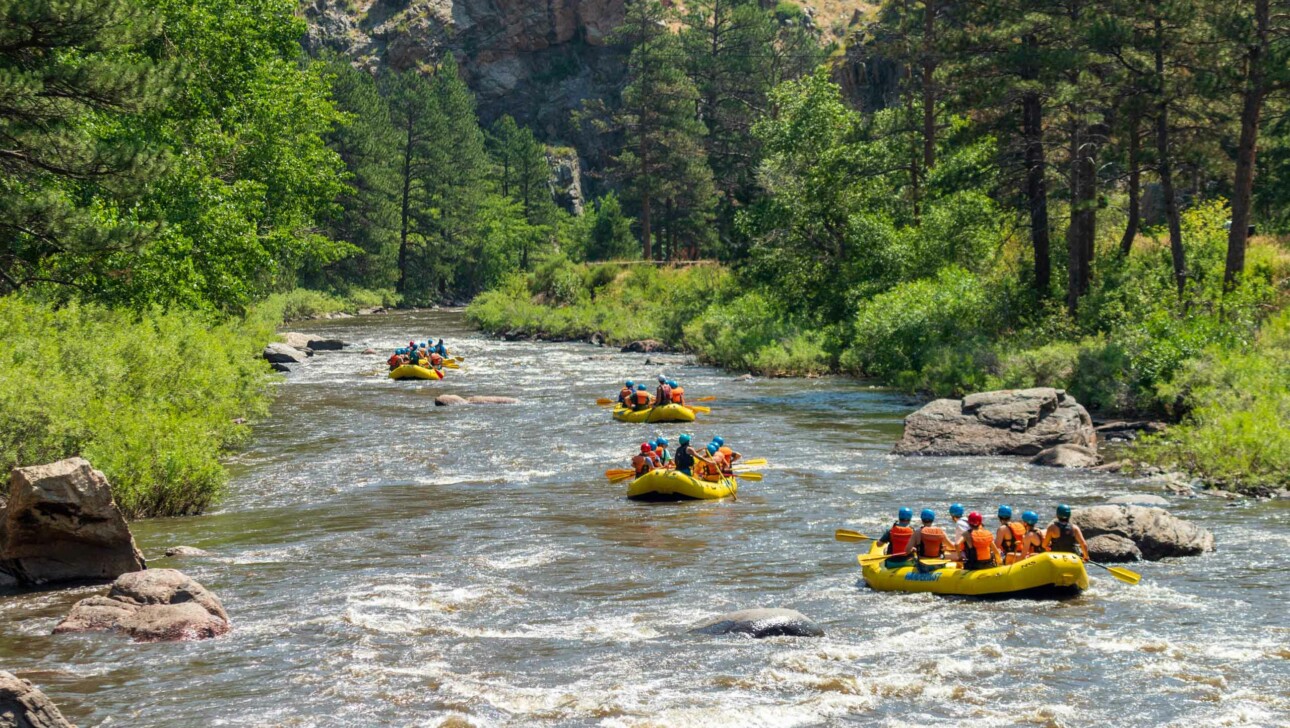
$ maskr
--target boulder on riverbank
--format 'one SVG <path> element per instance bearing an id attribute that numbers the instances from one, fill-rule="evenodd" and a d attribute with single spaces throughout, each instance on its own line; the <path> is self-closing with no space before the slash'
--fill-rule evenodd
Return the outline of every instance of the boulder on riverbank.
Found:
<path id="1" fill-rule="evenodd" d="M 1090 559 L 1097 562 L 1110 563 L 1122 563 L 1142 561 L 1142 552 L 1133 541 L 1120 535 L 1107 533 L 1086 539 L 1089 552 Z"/>
<path id="2" fill-rule="evenodd" d="M 347 345 L 344 341 L 337 339 L 311 338 L 307 342 L 306 348 L 314 352 L 327 351 L 338 351 L 343 349 Z"/>
<path id="3" fill-rule="evenodd" d="M 1029 461 L 1033 465 L 1051 467 L 1074 468 L 1091 468 L 1102 464 L 1102 459 L 1094 449 L 1078 445 L 1068 444 L 1062 444 L 1041 451 Z"/>
<path id="4" fill-rule="evenodd" d="M 305 362 L 309 355 L 306 351 L 290 346 L 284 343 L 276 342 L 266 345 L 263 351 L 263 357 L 269 362 L 275 364 L 282 364 L 301 363 Z"/>
<path id="5" fill-rule="evenodd" d="M 651 339 L 634 341 L 621 348 L 621 352 L 626 353 L 653 353 L 666 351 L 665 345 L 661 342 Z"/>
<path id="6" fill-rule="evenodd" d="M 904 435 L 894 448 L 895 454 L 939 456 L 984 455 L 1015 455 L 1034 456 L 1046 449 L 1065 444 L 1078 445 L 1096 451 L 1096 437 L 1090 417 L 1084 407 L 1063 391 L 1051 388 L 1034 388 L 1019 390 L 1004 390 L 970 395 L 961 400 L 953 399 L 935 400 L 906 418 Z"/>
<path id="7" fill-rule="evenodd" d="M 1209 531 L 1177 517 L 1160 508 L 1131 505 L 1102 505 L 1075 509 L 1070 522 L 1079 526 L 1087 540 L 1106 534 L 1117 535 L 1132 541 L 1140 551 L 1143 559 L 1156 560 L 1169 557 L 1198 555 L 1214 549 L 1214 537 Z"/>
<path id="8" fill-rule="evenodd" d="M 0 512 L 0 577 L 20 586 L 32 586 L 71 581 L 105 581 L 146 567 L 124 518 L 114 501 L 108 480 L 85 459 L 76 457 L 49 464 L 15 469 L 11 472 L 8 502 Z"/>
<path id="9" fill-rule="evenodd" d="M 61 713 L 49 698 L 29 681 L 21 679 L 6 671 L 0 671 L 0 728 L 76 728 Z"/>
<path id="10" fill-rule="evenodd" d="M 712 635 L 741 634 L 757 638 L 780 636 L 818 637 L 824 635 L 823 629 L 804 615 L 794 610 L 777 609 L 749 609 L 728 613 L 705 621 L 690 629 L 690 633 Z"/>
<path id="11" fill-rule="evenodd" d="M 139 642 L 176 641 L 212 638 L 227 633 L 231 627 L 226 613 L 219 599 L 199 583 L 179 571 L 171 569 L 155 569 L 122 575 L 116 580 L 106 596 L 95 596 L 80 600 L 54 630 L 54 634 L 97 632 L 115 632 L 124 634 Z"/>

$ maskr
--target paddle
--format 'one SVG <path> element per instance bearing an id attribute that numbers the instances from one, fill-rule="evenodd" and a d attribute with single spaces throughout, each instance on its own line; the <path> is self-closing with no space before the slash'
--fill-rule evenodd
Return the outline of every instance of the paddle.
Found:
<path id="1" fill-rule="evenodd" d="M 708 407 L 700 405 L 687 405 L 688 409 L 697 412 L 705 414 L 710 414 L 712 410 Z"/>
<path id="2" fill-rule="evenodd" d="M 596 404 L 600 406 L 606 406 L 617 405 L 618 401 L 614 399 L 606 398 L 600 398 L 596 400 Z"/>
<path id="3" fill-rule="evenodd" d="M 629 479 L 633 479 L 637 476 L 634 471 L 629 471 L 625 474 L 616 475 L 609 478 L 610 482 L 613 483 L 621 482 Z"/>
<path id="4" fill-rule="evenodd" d="M 442 362 L 442 364 L 445 368 L 458 369 L 460 368 L 460 365 L 454 360 L 447 359 Z"/>
<path id="5" fill-rule="evenodd" d="M 874 563 L 878 563 L 884 561 L 889 557 L 885 554 L 878 554 L 876 555 L 858 555 L 858 561 L 863 567 Z"/>
<path id="6" fill-rule="evenodd" d="M 634 470 L 630 469 L 610 469 L 605 472 L 605 476 L 611 480 L 617 477 L 634 474 Z"/>
<path id="7" fill-rule="evenodd" d="M 717 400 L 717 396 L 704 396 L 697 399 L 693 401 L 700 402 L 712 402 Z"/>
<path id="8" fill-rule="evenodd" d="M 842 541 L 858 541 L 873 540 L 869 537 L 856 531 L 845 529 L 837 529 L 835 532 L 835 540 Z"/>
<path id="9" fill-rule="evenodd" d="M 1123 567 L 1110 567 L 1097 562 L 1089 561 L 1087 563 L 1103 568 L 1109 572 L 1118 580 L 1128 584 L 1135 585 L 1139 583 L 1142 577 L 1138 573 Z"/>
<path id="10" fill-rule="evenodd" d="M 762 473 L 754 472 L 739 472 L 737 477 L 751 481 L 762 481 L 764 477 Z"/>
<path id="11" fill-rule="evenodd" d="M 753 458 L 755 459 L 741 460 L 737 461 L 734 465 L 735 468 L 744 467 L 764 466 L 768 464 L 767 458 Z"/>
<path id="12" fill-rule="evenodd" d="M 733 501 L 737 501 L 737 497 L 736 490 L 737 486 L 734 480 L 728 477 L 723 476 L 721 482 L 726 486 Z"/>

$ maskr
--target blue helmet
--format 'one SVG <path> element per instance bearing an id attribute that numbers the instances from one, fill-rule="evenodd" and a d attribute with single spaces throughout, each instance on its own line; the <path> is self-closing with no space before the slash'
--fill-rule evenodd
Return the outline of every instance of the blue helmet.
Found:
<path id="1" fill-rule="evenodd" d="M 911 508 L 907 507 L 901 507 L 898 512 L 898 520 L 901 522 L 907 522 L 911 520 L 913 516 L 913 512 Z"/>
<path id="2" fill-rule="evenodd" d="M 656 444 L 663 447 L 667 447 L 669 445 L 669 441 L 665 438 L 660 437 L 656 440 Z"/>
<path id="3" fill-rule="evenodd" d="M 998 509 L 997 516 L 1002 519 L 1011 519 L 1013 514 L 1012 508 L 1008 505 L 1001 505 Z"/>
<path id="4" fill-rule="evenodd" d="M 680 445 L 684 446 L 689 444 L 692 438 L 693 437 L 689 434 L 684 433 L 679 436 L 678 440 Z"/>
<path id="5" fill-rule="evenodd" d="M 1022 521 L 1027 524 L 1034 525 L 1038 523 L 1038 514 L 1033 511 L 1025 511 L 1022 515 Z"/>
<path id="6" fill-rule="evenodd" d="M 634 388 L 635 384 L 632 380 L 628 380 L 625 382 L 625 386 L 630 389 L 630 388 Z"/>
<path id="7" fill-rule="evenodd" d="M 955 518 L 960 518 L 965 514 L 965 509 L 963 505 L 959 503 L 952 503 L 949 509 L 950 515 Z"/>
<path id="8" fill-rule="evenodd" d="M 668 380 L 668 383 L 667 381 L 668 386 L 674 388 L 678 387 L 677 381 L 673 380 Z"/>
<path id="9" fill-rule="evenodd" d="M 656 446 L 658 444 L 657 439 L 652 438 L 646 441 L 652 447 Z"/>
<path id="10" fill-rule="evenodd" d="M 647 391 L 647 387 L 643 384 L 639 384 L 638 386 L 637 384 L 637 391 Z"/>
<path id="11" fill-rule="evenodd" d="M 713 438 L 713 442 L 717 444 L 719 447 L 724 445 L 724 439 L 718 435 Z"/>
<path id="12" fill-rule="evenodd" d="M 1070 519 L 1072 512 L 1071 506 L 1064 504 L 1059 504 L 1056 509 L 1056 514 L 1059 519 Z"/>
<path id="13" fill-rule="evenodd" d="M 935 514 L 933 510 L 929 508 L 924 508 L 920 514 L 920 519 L 925 523 L 930 523 L 934 522 L 935 518 Z"/>
<path id="14" fill-rule="evenodd" d="M 715 443 L 710 443 L 707 447 L 707 451 L 710 455 L 714 454 L 719 451 L 719 446 Z"/>

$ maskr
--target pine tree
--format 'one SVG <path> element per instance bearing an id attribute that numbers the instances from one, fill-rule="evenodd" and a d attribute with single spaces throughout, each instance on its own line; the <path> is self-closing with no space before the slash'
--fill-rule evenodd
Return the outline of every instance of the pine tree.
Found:
<path id="1" fill-rule="evenodd" d="M 382 92 L 388 103 L 391 122 L 399 137 L 395 147 L 397 168 L 399 217 L 397 263 L 398 277 L 396 289 L 400 295 L 408 296 L 411 292 L 409 281 L 415 248 L 425 240 L 430 224 L 432 200 L 427 180 L 437 173 L 440 165 L 436 164 L 436 147 L 441 144 L 446 127 L 446 121 L 436 102 L 432 85 L 416 70 L 391 73 L 382 80 Z"/>
<path id="2" fill-rule="evenodd" d="M 494 124 L 489 140 L 493 158 L 497 169 L 497 180 L 502 193 L 520 204 L 522 213 L 528 224 L 534 226 L 550 226 L 558 212 L 552 199 L 550 187 L 550 166 L 547 160 L 546 150 L 529 128 L 518 126 L 509 115 L 505 115 Z M 521 250 L 520 267 L 528 269 L 530 261 L 530 249 L 526 246 Z"/>

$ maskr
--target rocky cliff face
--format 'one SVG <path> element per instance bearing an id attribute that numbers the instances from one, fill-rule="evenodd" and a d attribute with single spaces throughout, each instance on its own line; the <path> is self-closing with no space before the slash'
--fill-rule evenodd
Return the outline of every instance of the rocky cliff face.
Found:
<path id="1" fill-rule="evenodd" d="M 304 0 L 303 13 L 310 26 L 306 46 L 313 52 L 332 48 L 372 68 L 383 64 L 400 70 L 435 60 L 450 52 L 457 56 L 467 80 L 479 98 L 481 118 L 487 123 L 506 112 L 531 127 L 546 141 L 572 140 L 569 115 L 586 98 L 597 96 L 615 82 L 621 66 L 617 51 L 606 47 L 606 38 L 623 19 L 623 0 Z"/>

